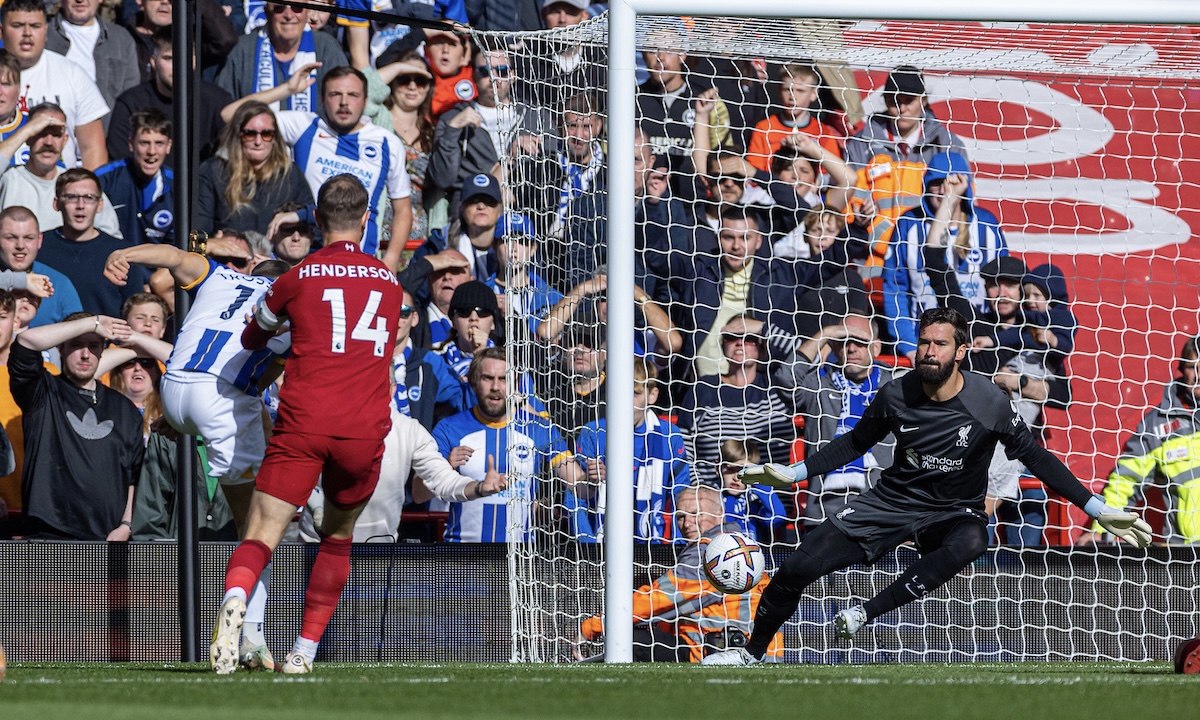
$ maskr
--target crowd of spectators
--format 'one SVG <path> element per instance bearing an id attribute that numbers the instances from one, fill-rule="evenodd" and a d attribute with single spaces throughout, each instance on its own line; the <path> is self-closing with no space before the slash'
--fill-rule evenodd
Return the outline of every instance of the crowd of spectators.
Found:
<path id="1" fill-rule="evenodd" d="M 161 497 L 169 431 L 156 396 L 168 355 L 175 283 L 166 271 L 132 269 L 116 286 L 104 277 L 106 259 L 133 245 L 174 244 L 174 173 L 189 171 L 195 179 L 195 227 L 219 241 L 209 244 L 210 259 L 239 273 L 271 258 L 295 266 L 322 243 L 312 217 L 321 183 L 340 172 L 361 178 L 372 199 L 363 248 L 399 271 L 405 302 L 394 356 L 396 413 L 416 420 L 458 472 L 481 481 L 508 473 L 508 487 L 497 496 L 440 500 L 422 477 L 389 500 L 448 512 L 445 541 L 517 541 L 539 528 L 561 541 L 595 542 L 603 536 L 606 419 L 607 193 L 632 191 L 636 200 L 635 528 L 638 542 L 682 542 L 673 514 L 679 490 L 701 484 L 723 492 L 726 519 L 764 542 L 790 543 L 874 482 L 888 445 L 792 493 L 736 481 L 736 468 L 761 461 L 791 462 L 851 429 L 881 384 L 903 373 L 915 355 L 915 317 L 933 305 L 949 305 L 973 320 L 971 369 L 988 374 L 1037 426 L 1045 410 L 1071 401 L 1067 362 L 1076 328 L 1062 271 L 1052 264 L 1029 268 L 1009 251 L 1000 221 L 976 201 L 970 159 L 962 142 L 931 111 L 921 70 L 905 65 L 889 72 L 882 91 L 884 111 L 864 117 L 852 73 L 796 58 L 780 64 L 703 54 L 682 21 L 659 23 L 641 39 L 634 180 L 630 188 L 614 186 L 606 171 L 606 57 L 566 31 L 601 9 L 583 0 L 394 3 L 395 13 L 456 22 L 452 29 L 363 22 L 273 1 L 202 0 L 195 126 L 201 165 L 189 168 L 173 152 L 171 6 L 166 0 L 65 0 L 53 13 L 42 0 L 6 0 L 0 17 L 0 264 L 27 276 L 0 293 L 0 350 L 8 357 L 12 388 L 0 392 L 17 468 L 0 481 L 0 513 L 21 511 L 9 535 L 93 539 L 167 536 L 176 522 L 162 503 L 129 500 L 141 474 Z M 992 464 L 992 512 L 1025 522 L 997 541 L 1039 543 L 1043 499 L 1021 494 L 1022 467 L 1001 455 Z M 49 473 L 40 458 L 79 453 L 71 474 Z M 106 439 L 111 468 L 78 444 Z M 519 44 L 498 33 L 551 29 Z M 257 387 L 269 415 L 278 388 Z M 399 508 L 381 508 L 380 523 L 398 520 Z"/>

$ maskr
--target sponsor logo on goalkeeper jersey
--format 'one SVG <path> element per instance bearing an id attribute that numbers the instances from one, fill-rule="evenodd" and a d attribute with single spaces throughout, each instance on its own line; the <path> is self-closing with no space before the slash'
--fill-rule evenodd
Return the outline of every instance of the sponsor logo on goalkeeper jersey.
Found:
<path id="1" fill-rule="evenodd" d="M 913 467 L 920 470 L 934 470 L 946 473 L 961 471 L 964 467 L 964 458 L 947 458 L 934 455 L 922 454 L 911 448 L 905 451 L 906 462 Z"/>

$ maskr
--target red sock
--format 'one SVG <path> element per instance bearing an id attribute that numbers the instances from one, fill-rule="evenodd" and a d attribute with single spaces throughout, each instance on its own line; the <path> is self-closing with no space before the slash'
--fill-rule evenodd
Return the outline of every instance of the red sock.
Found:
<path id="1" fill-rule="evenodd" d="M 352 539 L 339 539 L 323 538 L 308 581 L 302 624 L 301 637 L 314 642 L 319 641 L 335 610 L 343 588 L 348 578 L 351 569 L 350 558 Z"/>
<path id="2" fill-rule="evenodd" d="M 256 540 L 243 540 L 237 547 L 231 556 L 228 563 L 225 581 L 225 591 L 235 588 L 241 588 L 249 596 L 263 570 L 271 558 L 271 550 L 266 544 Z"/>

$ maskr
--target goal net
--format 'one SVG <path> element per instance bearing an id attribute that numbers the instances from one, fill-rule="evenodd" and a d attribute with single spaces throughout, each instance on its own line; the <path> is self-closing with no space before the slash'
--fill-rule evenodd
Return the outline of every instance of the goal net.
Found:
<path id="1" fill-rule="evenodd" d="M 794 345 L 857 307 L 869 313 L 883 337 L 881 363 L 903 365 L 914 313 L 938 299 L 917 268 L 896 258 L 903 212 L 920 209 L 934 148 L 907 147 L 941 142 L 970 163 L 970 213 L 953 235 L 948 253 L 962 297 L 984 307 L 983 265 L 1006 251 L 1036 275 L 1053 264 L 1061 280 L 1033 284 L 1057 304 L 1045 312 L 1022 281 L 1027 312 L 1018 331 L 1042 344 L 1071 341 L 1056 365 L 1037 353 L 1016 352 L 999 364 L 1043 430 L 1045 445 L 1097 492 L 1104 492 L 1122 450 L 1145 415 L 1165 402 L 1183 403 L 1147 426 L 1122 466 L 1127 485 L 1108 497 L 1149 517 L 1159 545 L 1143 553 L 1107 541 L 1075 547 L 1091 524 L 1079 511 L 1024 480 L 1000 506 L 992 550 L 948 585 L 868 626 L 850 645 L 828 639 L 831 614 L 881 591 L 916 555 L 905 546 L 876 566 L 839 572 L 809 588 L 785 632 L 787 661 L 1164 660 L 1176 642 L 1199 631 L 1194 543 L 1200 540 L 1200 456 L 1191 415 L 1193 366 L 1178 362 L 1183 342 L 1198 331 L 1200 265 L 1192 228 L 1200 227 L 1200 127 L 1197 122 L 1200 41 L 1193 27 L 638 16 L 638 125 L 634 183 L 607 175 L 608 22 L 603 15 L 566 29 L 515 35 L 475 35 L 481 46 L 504 49 L 511 72 L 512 117 L 500 157 L 507 211 L 527 216 L 538 238 L 531 249 L 514 232 L 505 237 L 500 280 L 508 287 L 506 325 L 511 389 L 530 379 L 536 398 L 514 391 L 512 408 L 541 403 L 583 473 L 595 481 L 603 454 L 604 363 L 630 360 L 604 356 L 608 199 L 635 196 L 636 293 L 635 354 L 658 374 L 653 429 L 635 437 L 635 584 L 650 583 L 684 552 L 671 501 L 673 483 L 722 483 L 722 465 L 743 463 L 734 445 L 784 463 L 828 440 L 810 428 L 837 427 L 846 407 L 811 398 L 798 408 Z M 603 491 L 569 485 L 547 466 L 527 479 L 528 494 L 510 501 L 510 530 L 528 530 L 528 541 L 510 546 L 514 661 L 570 660 L 583 620 L 604 613 Z M 822 501 L 813 486 L 795 493 L 724 492 L 730 513 L 741 513 L 777 563 L 802 539 L 807 508 Z M 746 227 L 748 213 L 762 240 L 754 265 L 823 262 L 814 279 L 794 284 L 740 266 L 718 230 Z M 923 89 L 929 112 L 918 135 L 871 119 Z M 724 325 L 743 308 L 776 334 L 759 343 L 757 326 Z M 683 440 L 686 474 L 673 475 L 671 425 Z M 1022 394 L 1019 377 L 1053 390 L 1045 401 Z M 870 153 L 847 138 L 884 129 Z M 827 498 L 854 490 L 854 477 L 824 487 Z M 899 65 L 920 70 L 887 89 L 890 73 Z M 702 110 L 696 97 L 714 86 L 719 101 Z M 797 119 L 787 114 L 798 97 L 811 106 Z M 908 155 L 880 158 L 878 148 L 889 143 Z M 811 97 L 804 68 L 816 68 L 818 87 Z M 801 141 L 787 122 L 800 123 L 816 143 Z M 970 224 L 991 214 L 1000 231 Z M 832 253 L 819 243 L 822 232 L 834 236 Z M 820 204 L 825 213 L 813 223 L 806 212 Z"/>

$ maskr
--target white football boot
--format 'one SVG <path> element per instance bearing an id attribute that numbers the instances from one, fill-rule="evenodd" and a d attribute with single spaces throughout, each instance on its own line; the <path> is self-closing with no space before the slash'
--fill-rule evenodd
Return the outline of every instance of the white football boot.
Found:
<path id="1" fill-rule="evenodd" d="M 857 605 L 838 612 L 834 620 L 834 636 L 846 639 L 852 639 L 858 630 L 869 621 L 863 605 Z"/>
<path id="2" fill-rule="evenodd" d="M 210 665 L 217 675 L 227 675 L 232 673 L 238 668 L 241 631 L 246 610 L 246 602 L 238 597 L 234 596 L 227 599 L 220 608 L 214 629 L 210 649 Z"/>
<path id="3" fill-rule="evenodd" d="M 308 674 L 312 672 L 312 665 L 302 654 L 295 652 L 290 652 L 287 656 L 282 666 L 282 672 L 285 674 Z"/>
<path id="4" fill-rule="evenodd" d="M 265 644 L 256 646 L 252 644 L 243 636 L 239 649 L 239 660 L 242 668 L 252 671 L 262 670 L 270 672 L 276 671 L 277 665 L 270 650 Z"/>
<path id="5" fill-rule="evenodd" d="M 744 648 L 737 648 L 715 653 L 705 656 L 701 661 L 701 665 L 712 666 L 747 666 L 756 664 L 760 662 L 758 658 L 756 658 Z"/>

